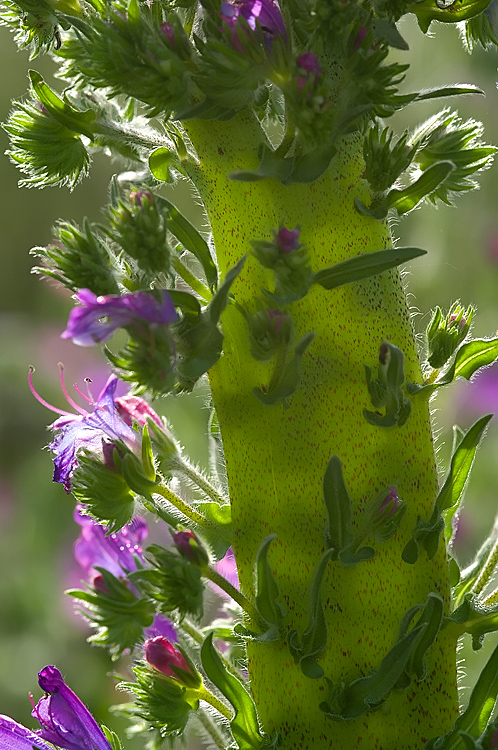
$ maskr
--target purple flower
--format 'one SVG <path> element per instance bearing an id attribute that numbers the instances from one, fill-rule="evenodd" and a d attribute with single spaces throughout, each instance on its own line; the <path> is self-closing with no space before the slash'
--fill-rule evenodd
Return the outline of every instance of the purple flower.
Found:
<path id="1" fill-rule="evenodd" d="M 62 483 L 67 493 L 71 488 L 71 477 L 77 465 L 77 453 L 82 448 L 96 452 L 101 452 L 103 442 L 106 438 L 109 442 L 123 441 L 128 448 L 139 456 L 141 455 L 141 436 L 119 417 L 114 397 L 118 381 L 116 375 L 111 375 L 96 402 L 82 394 L 94 409 L 90 412 L 82 409 L 70 398 L 64 383 L 62 365 L 61 368 L 61 383 L 64 394 L 68 402 L 79 414 L 75 414 L 55 408 L 42 399 L 34 389 L 31 378 L 33 370 L 30 368 L 29 381 L 30 387 L 35 398 L 46 407 L 62 415 L 49 428 L 60 432 L 48 447 L 55 452 L 53 481 Z"/>
<path id="2" fill-rule="evenodd" d="M 286 28 L 278 5 L 272 0 L 232 0 L 232 2 L 223 2 L 221 6 L 220 13 L 221 17 L 232 30 L 235 30 L 239 16 L 245 18 L 252 30 L 256 31 L 258 25 L 264 36 L 266 46 L 270 47 L 274 39 L 279 36 L 286 42 L 287 37 Z M 232 37 L 232 41 L 236 43 L 236 38 Z"/>
<path id="3" fill-rule="evenodd" d="M 46 693 L 34 708 L 32 714 L 39 722 L 42 728 L 39 736 L 65 750 L 112 750 L 102 731 L 91 714 L 82 702 L 70 688 L 65 683 L 59 670 L 54 666 L 47 666 L 40 671 L 38 678 L 39 685 Z"/>
<path id="4" fill-rule="evenodd" d="M 74 546 L 75 559 L 83 569 L 93 588 L 103 594 L 109 594 L 103 577 L 95 568 L 101 568 L 108 571 L 117 578 L 122 578 L 129 572 L 137 570 L 137 559 L 145 566 L 145 562 L 142 551 L 142 544 L 148 533 L 147 521 L 139 517 L 134 517 L 131 522 L 118 531 L 107 535 L 104 527 L 96 523 L 89 517 L 82 513 L 78 506 L 74 515 L 74 520 L 82 527 L 80 535 Z M 145 638 L 151 638 L 157 636 L 164 636 L 173 641 L 177 641 L 177 634 L 170 620 L 162 615 L 155 615 L 152 625 L 144 630 Z M 138 595 L 134 586 L 128 583 L 130 590 Z"/>
<path id="5" fill-rule="evenodd" d="M 170 324 L 176 321 L 178 317 L 171 299 L 166 291 L 162 289 L 162 301 L 158 301 L 154 295 L 144 292 L 122 295 L 115 295 L 97 296 L 88 289 L 81 289 L 76 296 L 83 306 L 74 308 L 70 314 L 66 330 L 61 334 L 61 338 L 71 338 L 76 345 L 89 346 L 108 340 L 117 328 L 129 326 L 137 322 L 145 322 L 153 325 Z"/>
<path id="6" fill-rule="evenodd" d="M 33 750 L 34 747 L 38 750 L 54 750 L 38 734 L 19 724 L 9 717 L 0 714 L 0 747 L 4 750 Z"/>
<path id="7" fill-rule="evenodd" d="M 146 537 L 148 532 L 147 524 L 143 518 L 136 517 L 119 531 L 111 534 L 106 534 L 106 529 L 81 512 L 77 506 L 73 519 L 82 527 L 80 535 L 74 546 L 74 552 L 76 560 L 89 578 L 95 573 L 97 567 L 107 570 L 118 579 L 128 572 L 136 570 L 137 566 L 136 557 L 144 564 L 141 544 Z"/>
<path id="8" fill-rule="evenodd" d="M 285 254 L 288 254 L 299 247 L 299 240 L 300 230 L 296 228 L 292 230 L 282 227 L 274 238 L 274 242 L 281 252 Z"/>

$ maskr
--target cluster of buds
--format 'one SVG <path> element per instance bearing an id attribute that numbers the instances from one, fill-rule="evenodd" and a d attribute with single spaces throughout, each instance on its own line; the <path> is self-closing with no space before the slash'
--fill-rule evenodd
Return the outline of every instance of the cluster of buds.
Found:
<path id="1" fill-rule="evenodd" d="M 466 310 L 459 302 L 455 302 L 445 317 L 438 305 L 434 311 L 433 316 L 426 330 L 428 357 L 428 362 L 432 368 L 439 369 L 445 365 L 459 346 L 467 337 L 469 333 L 475 308 L 470 305 Z"/>
<path id="2" fill-rule="evenodd" d="M 313 273 L 309 264 L 307 249 L 299 240 L 300 230 L 296 228 L 290 230 L 283 226 L 275 233 L 272 241 L 260 240 L 252 241 L 253 254 L 262 266 L 272 270 L 274 275 L 275 291 L 266 293 L 271 299 L 279 304 L 287 304 L 301 298 L 306 295 L 313 280 Z"/>
<path id="3" fill-rule="evenodd" d="M 141 271 L 153 279 L 159 274 L 170 274 L 170 250 L 167 240 L 167 223 L 151 192 L 146 190 L 132 190 L 127 201 L 119 200 L 116 206 L 109 207 L 110 236 L 136 263 Z"/>
<path id="4" fill-rule="evenodd" d="M 249 327 L 249 332 L 251 351 L 252 356 L 259 361 L 267 361 L 273 357 L 282 347 L 287 347 L 293 338 L 294 334 L 293 325 L 291 317 L 287 314 L 278 309 L 263 308 L 252 314 L 245 314 L 246 319 Z"/>

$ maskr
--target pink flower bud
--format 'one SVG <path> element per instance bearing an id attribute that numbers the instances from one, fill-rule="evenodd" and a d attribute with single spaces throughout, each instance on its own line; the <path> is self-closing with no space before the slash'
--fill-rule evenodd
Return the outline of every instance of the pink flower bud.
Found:
<path id="1" fill-rule="evenodd" d="M 208 564 L 209 560 L 207 553 L 193 532 L 189 530 L 183 530 L 173 533 L 173 539 L 174 543 L 183 556 L 191 562 L 201 567 Z"/>
<path id="2" fill-rule="evenodd" d="M 147 662 L 158 671 L 167 676 L 182 681 L 175 669 L 181 669 L 191 674 L 190 668 L 180 651 L 174 647 L 168 639 L 163 636 L 158 636 L 145 642 L 145 657 Z"/>
<path id="3" fill-rule="evenodd" d="M 275 243 L 282 253 L 287 254 L 298 248 L 299 244 L 299 240 L 300 230 L 296 228 L 292 230 L 287 229 L 286 227 L 282 227 L 275 236 L 274 241 Z"/>
<path id="4" fill-rule="evenodd" d="M 388 509 L 389 515 L 393 515 L 397 509 L 400 501 L 396 488 L 391 487 L 389 493 L 381 505 L 379 509 L 379 515 Z"/>
<path id="5" fill-rule="evenodd" d="M 119 416 L 125 423 L 131 427 L 135 421 L 142 427 L 146 425 L 148 417 L 159 426 L 162 428 L 163 424 L 159 416 L 145 400 L 137 396 L 129 395 L 115 399 L 115 403 Z"/>

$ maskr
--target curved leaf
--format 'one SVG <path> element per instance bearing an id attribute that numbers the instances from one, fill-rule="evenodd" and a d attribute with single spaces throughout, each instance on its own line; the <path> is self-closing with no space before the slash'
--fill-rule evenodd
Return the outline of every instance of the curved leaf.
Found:
<path id="1" fill-rule="evenodd" d="M 314 275 L 313 282 L 319 284 L 328 290 L 382 273 L 404 263 L 426 254 L 426 251 L 419 248 L 407 247 L 403 247 L 372 252 L 346 260 L 329 268 L 318 271 Z"/>

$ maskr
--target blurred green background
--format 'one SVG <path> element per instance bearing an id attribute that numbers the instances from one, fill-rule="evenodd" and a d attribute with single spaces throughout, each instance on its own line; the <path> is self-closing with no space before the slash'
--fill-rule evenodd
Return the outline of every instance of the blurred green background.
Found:
<path id="1" fill-rule="evenodd" d="M 72 520 L 74 504 L 59 485 L 52 485 L 50 453 L 41 450 L 50 439 L 46 429 L 52 415 L 34 401 L 27 387 L 28 365 L 36 366 L 35 381 L 38 391 L 50 402 L 64 407 L 58 383 L 57 362 L 64 362 L 68 385 L 89 375 L 96 382 L 96 392 L 107 373 L 104 359 L 95 349 L 79 348 L 59 338 L 72 305 L 69 296 L 31 274 L 30 248 L 50 242 L 52 226 L 59 217 L 80 222 L 84 216 L 97 221 L 106 199 L 109 177 L 120 168 L 99 155 L 94 160 L 91 175 L 70 194 L 66 189 L 17 189 L 19 174 L 6 156 L 0 159 L 1 282 L 0 286 L 0 710 L 31 726 L 29 690 L 39 697 L 35 673 L 46 664 L 57 664 L 71 685 L 104 723 L 118 724 L 107 716 L 108 705 L 125 698 L 116 694 L 112 677 L 104 678 L 116 668 L 103 652 L 86 644 L 87 629 L 61 591 L 79 583 L 81 576 L 72 559 L 72 546 L 79 532 Z M 498 165 L 481 176 L 481 189 L 460 198 L 456 208 L 423 207 L 392 227 L 401 244 L 427 248 L 429 256 L 407 268 L 406 278 L 416 329 L 422 333 L 429 320 L 429 309 L 436 304 L 446 308 L 456 299 L 478 305 L 474 331 L 479 336 L 494 335 L 498 326 Z M 411 127 L 445 106 L 457 107 L 462 117 L 484 121 L 487 141 L 498 144 L 498 93 L 496 89 L 498 53 L 476 50 L 471 57 L 462 48 L 456 28 L 437 26 L 435 35 L 423 37 L 410 17 L 400 28 L 410 43 L 411 53 L 398 53 L 399 60 L 413 63 L 406 80 L 406 90 L 452 83 L 477 83 L 487 94 L 435 104 L 413 105 L 395 117 L 397 128 Z M 498 427 L 494 418 L 476 462 L 460 523 L 457 546 L 460 561 L 466 564 L 491 528 L 496 511 L 498 479 Z M 458 383 L 439 395 L 433 406 L 441 472 L 447 467 L 452 424 L 467 428 L 479 415 L 498 410 L 498 368 L 490 368 L 473 383 Z M 159 410 L 170 418 L 182 443 L 199 463 L 206 464 L 206 391 L 202 388 L 192 396 L 160 401 Z M 22 97 L 27 89 L 27 67 L 35 67 L 49 80 L 56 66 L 48 59 L 28 61 L 26 53 L 17 51 L 8 31 L 0 27 L 0 121 L 6 121 L 11 99 Z M 486 646 L 476 655 L 463 643 L 461 688 L 463 702 L 481 664 L 498 639 L 490 635 Z M 190 212 L 197 210 L 185 188 L 176 203 Z M 7 135 L 0 131 L 0 153 L 7 147 Z"/>

